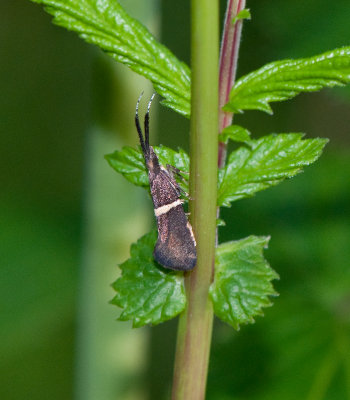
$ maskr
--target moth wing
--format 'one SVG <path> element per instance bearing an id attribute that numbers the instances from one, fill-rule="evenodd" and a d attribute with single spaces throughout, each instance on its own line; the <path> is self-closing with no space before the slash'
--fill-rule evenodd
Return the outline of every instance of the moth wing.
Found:
<path id="1" fill-rule="evenodd" d="M 158 231 L 158 239 L 154 251 L 154 257 L 158 263 L 167 268 L 178 270 L 191 270 L 195 267 L 197 259 L 196 249 L 196 245 L 191 226 L 187 219 L 181 204 L 171 208 L 165 213 L 157 217 Z"/>
<path id="2" fill-rule="evenodd" d="M 179 198 L 180 191 L 176 181 L 162 168 L 160 172 L 150 178 L 150 184 L 151 194 L 153 202 L 155 208 L 171 203 L 175 201 Z"/>

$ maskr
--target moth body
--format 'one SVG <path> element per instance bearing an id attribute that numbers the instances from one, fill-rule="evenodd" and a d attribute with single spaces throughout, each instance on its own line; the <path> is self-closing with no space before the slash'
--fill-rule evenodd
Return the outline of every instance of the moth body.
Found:
<path id="1" fill-rule="evenodd" d="M 151 195 L 153 203 L 155 216 L 157 220 L 158 236 L 153 255 L 157 262 L 167 268 L 175 270 L 190 270 L 194 268 L 197 260 L 196 249 L 196 244 L 191 225 L 188 221 L 182 205 L 183 201 L 180 197 L 180 189 L 175 179 L 169 171 L 159 164 L 159 160 L 153 148 L 149 144 L 149 109 L 154 96 L 150 100 L 145 118 L 144 124 L 145 138 L 143 138 L 138 116 L 138 107 L 142 94 L 138 100 L 136 108 L 135 121 L 148 173 Z"/>

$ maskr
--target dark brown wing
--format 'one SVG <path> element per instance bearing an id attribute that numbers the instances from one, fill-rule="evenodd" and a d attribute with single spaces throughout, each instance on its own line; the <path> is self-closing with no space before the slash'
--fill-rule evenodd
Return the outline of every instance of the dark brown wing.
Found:
<path id="1" fill-rule="evenodd" d="M 167 268 L 179 270 L 190 270 L 194 268 L 197 260 L 196 249 L 196 243 L 192 232 L 192 228 L 187 219 L 181 204 L 171 208 L 165 213 L 157 217 L 158 231 L 158 239 L 154 251 L 154 257 L 158 263 Z"/>
<path id="2" fill-rule="evenodd" d="M 179 198 L 180 194 L 179 186 L 175 180 L 167 171 L 162 168 L 160 168 L 158 172 L 155 174 L 150 171 L 149 175 L 151 194 L 154 206 L 155 209 L 159 207 L 164 205 L 169 204 L 175 201 Z"/>

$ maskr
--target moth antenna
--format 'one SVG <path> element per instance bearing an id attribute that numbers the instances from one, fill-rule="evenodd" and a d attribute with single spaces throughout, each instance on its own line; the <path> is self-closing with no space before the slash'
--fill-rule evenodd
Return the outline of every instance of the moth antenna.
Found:
<path id="1" fill-rule="evenodd" d="M 145 115 L 144 123 L 145 139 L 145 146 L 148 151 L 149 148 L 149 118 L 150 108 L 153 100 L 156 94 L 157 93 L 153 93 L 147 107 L 147 111 Z"/>
<path id="2" fill-rule="evenodd" d="M 145 146 L 145 142 L 143 136 L 142 131 L 139 120 L 138 110 L 139 104 L 144 92 L 142 91 L 138 99 L 136 104 L 135 119 L 135 123 L 138 134 L 141 147 L 144 155 L 146 155 L 147 151 L 146 152 L 147 147 Z"/>

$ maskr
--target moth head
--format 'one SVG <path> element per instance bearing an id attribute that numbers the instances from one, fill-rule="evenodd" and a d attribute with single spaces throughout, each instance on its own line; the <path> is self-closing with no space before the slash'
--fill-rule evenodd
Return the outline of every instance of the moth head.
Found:
<path id="1" fill-rule="evenodd" d="M 153 172 L 157 171 L 160 167 L 159 161 L 157 156 L 152 146 L 149 146 L 148 152 L 147 155 L 145 155 L 146 164 L 149 171 L 153 171 Z"/>

